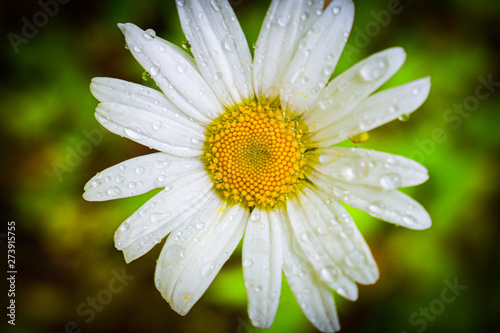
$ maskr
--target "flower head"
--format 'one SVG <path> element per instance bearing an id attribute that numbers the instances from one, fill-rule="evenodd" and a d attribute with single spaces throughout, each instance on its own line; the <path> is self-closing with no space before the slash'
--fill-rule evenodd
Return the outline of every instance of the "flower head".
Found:
<path id="1" fill-rule="evenodd" d="M 349 300 L 357 300 L 357 283 L 370 284 L 378 280 L 378 269 L 367 245 L 341 202 L 360 209 L 382 220 L 413 229 L 427 229 L 432 222 L 424 208 L 396 188 L 416 185 L 428 180 L 427 170 L 419 164 L 404 157 L 357 148 L 332 146 L 352 136 L 362 141 L 368 131 L 417 109 L 428 96 L 431 81 L 427 78 L 375 93 L 403 64 L 406 55 L 401 48 L 392 48 L 371 56 L 330 80 L 348 37 L 354 17 L 354 6 L 350 0 L 334 0 L 324 9 L 324 1 L 272 1 L 259 36 L 253 60 L 246 40 L 228 1 L 179 0 L 177 6 L 183 29 L 190 44 L 194 59 L 178 47 L 132 24 L 119 24 L 132 54 L 154 80 L 162 92 L 137 84 L 109 78 L 92 79 L 91 92 L 101 101 L 96 110 L 96 119 L 110 131 L 160 151 L 132 159 L 107 169 L 92 178 L 86 186 L 84 199 L 98 201 L 138 195 L 155 188 L 164 188 L 121 224 L 115 235 L 116 248 L 123 251 L 127 262 L 140 257 L 169 234 L 158 261 L 155 278 L 157 288 L 175 311 L 185 315 L 206 290 L 244 235 L 242 260 L 250 318 L 255 326 L 266 328 L 272 324 L 279 304 L 282 270 L 305 315 L 320 331 L 336 331 L 340 328 L 331 289 Z"/>

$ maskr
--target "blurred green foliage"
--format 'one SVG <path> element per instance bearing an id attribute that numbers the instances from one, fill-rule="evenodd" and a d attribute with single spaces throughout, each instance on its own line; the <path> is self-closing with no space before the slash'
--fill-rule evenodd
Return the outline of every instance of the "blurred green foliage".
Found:
<path id="1" fill-rule="evenodd" d="M 140 83 L 143 70 L 124 47 L 124 39 L 115 23 L 132 22 L 143 28 L 154 28 L 158 35 L 178 45 L 184 40 L 173 1 L 106 0 L 99 2 L 72 1 L 59 7 L 58 13 L 15 51 L 7 37 L 0 53 L 2 76 L 0 87 L 2 154 L 2 196 L 4 219 L 17 221 L 17 326 L 8 328 L 13 332 L 63 332 L 72 322 L 84 332 L 257 332 L 248 319 L 239 248 L 227 263 L 206 294 L 186 317 L 177 316 L 156 290 L 152 279 L 160 246 L 127 266 L 113 244 L 113 233 L 119 224 L 146 201 L 152 194 L 106 203 L 90 203 L 82 200 L 83 185 L 97 172 L 126 159 L 149 153 L 149 149 L 107 132 L 94 119 L 93 110 L 98 103 L 89 92 L 89 81 L 96 76 L 109 76 Z M 466 285 L 467 289 L 426 324 L 425 332 L 497 332 L 500 307 L 498 225 L 500 118 L 500 95 L 497 90 L 471 111 L 453 121 L 446 117 L 456 105 L 463 105 L 469 96 L 474 96 L 481 77 L 500 81 L 498 59 L 500 44 L 500 3 L 494 0 L 466 1 L 436 0 L 400 1 L 401 13 L 391 15 L 384 27 L 377 19 L 391 1 L 383 0 L 361 1 L 355 1 L 357 11 L 352 35 L 336 73 L 342 72 L 357 61 L 375 52 L 394 46 L 403 46 L 408 54 L 406 64 L 385 87 L 397 85 L 425 76 L 432 76 L 432 87 L 429 99 L 407 122 L 393 122 L 371 132 L 369 141 L 360 146 L 416 158 L 429 169 L 430 180 L 423 185 L 405 190 L 427 207 L 433 219 L 433 228 L 421 232 L 411 231 L 381 222 L 355 209 L 350 210 L 369 245 L 380 268 L 381 278 L 374 286 L 360 286 L 359 301 L 352 303 L 335 296 L 343 332 L 417 332 L 424 324 L 411 322 L 411 316 L 440 298 L 447 281 Z M 315 332 L 302 314 L 285 281 L 275 324 L 267 332 Z M 11 32 L 21 35 L 24 16 L 30 20 L 42 7 L 35 1 L 2 2 L 0 23 L 4 36 Z M 269 1 L 231 1 L 251 46 L 256 41 Z M 91 317 L 79 310 L 90 308 L 86 302 L 108 286 L 115 273 L 124 270 L 135 278 Z M 86 132 L 102 134 L 102 142 L 93 145 L 87 156 L 74 157 L 74 151 L 87 139 Z M 368 36 L 366 28 L 376 26 L 378 21 L 379 31 Z M 443 130 L 438 141 L 432 135 L 436 129 Z M 53 165 L 67 165 L 64 173 Z"/>

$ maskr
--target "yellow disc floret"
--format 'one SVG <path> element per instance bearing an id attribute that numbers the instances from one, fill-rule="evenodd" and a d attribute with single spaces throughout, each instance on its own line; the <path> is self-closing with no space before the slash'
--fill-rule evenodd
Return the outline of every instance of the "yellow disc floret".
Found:
<path id="1" fill-rule="evenodd" d="M 217 192 L 227 200 L 240 203 L 250 208 L 256 206 L 262 208 L 274 207 L 277 203 L 284 202 L 289 195 L 295 192 L 304 176 L 303 172 L 305 147 L 301 141 L 303 134 L 303 125 L 299 118 L 280 108 L 269 105 L 262 105 L 255 102 L 249 102 L 229 109 L 213 121 L 207 128 L 206 139 L 204 149 L 204 160 Z"/>

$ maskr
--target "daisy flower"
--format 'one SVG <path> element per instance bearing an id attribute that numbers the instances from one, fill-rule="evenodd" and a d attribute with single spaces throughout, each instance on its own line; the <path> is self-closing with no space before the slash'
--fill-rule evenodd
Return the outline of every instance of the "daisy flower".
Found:
<path id="1" fill-rule="evenodd" d="M 93 78 L 91 92 L 101 102 L 96 109 L 96 118 L 107 130 L 159 151 L 125 161 L 96 175 L 86 184 L 84 198 L 93 202 L 139 195 L 156 188 L 164 188 L 121 224 L 115 235 L 115 244 L 129 262 L 143 255 L 169 234 L 156 265 L 155 285 L 176 312 L 184 316 L 204 293 L 243 237 L 242 262 L 250 318 L 255 327 L 271 327 L 278 307 L 283 272 L 305 316 L 319 331 L 338 331 L 340 327 L 331 290 L 352 301 L 358 298 L 357 284 L 373 284 L 379 277 L 378 269 L 369 248 L 342 203 L 358 208 L 379 219 L 412 229 L 425 229 L 431 225 L 430 217 L 421 205 L 396 189 L 420 184 L 428 179 L 426 167 L 404 157 L 358 148 L 337 147 L 333 145 L 415 111 L 429 95 L 430 79 L 425 78 L 375 93 L 402 65 L 406 56 L 402 48 L 391 48 L 368 57 L 343 73 L 330 80 L 350 32 L 354 16 L 354 6 L 351 0 L 334 0 L 324 9 L 324 1 L 302 0 L 287 1 L 273 0 L 262 25 L 253 60 L 244 34 L 228 1 L 178 0 L 177 7 L 182 26 L 195 59 L 179 47 L 156 36 L 153 30 L 144 31 L 131 23 L 119 24 L 131 53 L 155 81 L 161 91 L 113 78 Z"/>

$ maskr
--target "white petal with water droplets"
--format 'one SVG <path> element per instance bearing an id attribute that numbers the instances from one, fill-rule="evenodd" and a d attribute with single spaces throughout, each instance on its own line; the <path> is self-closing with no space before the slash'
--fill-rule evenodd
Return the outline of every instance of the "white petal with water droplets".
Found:
<path id="1" fill-rule="evenodd" d="M 97 120 L 105 127 L 112 132 L 130 139 L 145 146 L 152 148 L 171 154 L 181 156 L 199 156 L 202 154 L 204 134 L 186 126 L 168 121 L 164 117 L 149 111 L 121 104 L 113 103 L 101 103 L 97 106 L 95 115 Z"/>
<path id="2" fill-rule="evenodd" d="M 297 112 L 302 112 L 314 102 L 328 81 L 336 66 L 351 30 L 354 17 L 354 6 L 351 0 L 333 0 L 304 36 L 289 66 L 283 81 L 284 85 L 283 90 L 280 95 L 283 106 Z"/>
<path id="3" fill-rule="evenodd" d="M 360 133 L 369 131 L 379 126 L 398 118 L 402 115 L 407 115 L 419 108 L 427 98 L 430 90 L 430 78 L 423 78 L 397 87 L 385 90 L 369 97 L 357 105 L 352 110 L 330 125 L 322 128 L 316 132 L 312 134 L 310 140 L 313 145 L 321 147 L 329 146 L 342 141 L 352 136 Z"/>
<path id="4" fill-rule="evenodd" d="M 152 38 L 146 38 L 146 33 L 141 29 L 131 23 L 117 24 L 124 34 L 131 53 L 136 59 L 152 77 L 163 92 L 171 102 L 188 115 L 204 123 L 210 123 L 211 120 L 223 112 L 223 108 L 219 101 L 201 75 L 192 58 L 184 51 L 175 45 L 158 37 Z"/>
<path id="5" fill-rule="evenodd" d="M 245 282 L 246 291 L 248 296 L 248 312 L 254 326 L 266 329 L 272 325 L 277 311 L 280 297 L 282 270 L 282 238 L 280 224 L 281 222 L 276 212 L 270 212 L 262 211 L 256 208 L 253 211 L 247 224 L 244 238 L 242 255 L 243 271 Z"/>
<path id="6" fill-rule="evenodd" d="M 211 190 L 212 183 L 204 170 L 186 174 L 173 182 L 165 185 L 165 189 L 152 198 L 121 224 L 115 233 L 115 244 L 116 248 L 124 252 L 125 260 L 129 262 L 137 258 L 147 252 L 155 245 L 161 241 L 167 234 L 187 220 L 192 215 L 208 200 L 215 195 Z"/>
<path id="7" fill-rule="evenodd" d="M 345 274 L 358 283 L 367 284 L 371 284 L 375 283 L 379 276 L 378 269 L 369 248 L 355 224 L 352 218 L 341 204 L 336 200 L 324 195 L 321 191 L 313 191 L 309 188 L 305 188 L 299 198 L 300 204 L 305 214 L 307 221 L 306 225 L 302 226 L 303 230 L 303 234 L 307 241 L 311 241 L 314 246 L 323 248 L 318 253 L 322 251 L 326 252 L 333 263 L 326 266 L 331 268 L 328 274 L 333 277 L 333 268 L 340 268 Z"/>
<path id="8" fill-rule="evenodd" d="M 83 196 L 87 201 L 101 201 L 121 198 L 133 196 L 145 193 L 155 188 L 166 186 L 185 174 L 203 170 L 204 166 L 202 162 L 199 158 L 190 158 L 180 157 L 163 153 L 155 153 L 147 155 L 133 158 L 106 169 L 89 180 L 85 186 L 85 192 Z"/>
<path id="9" fill-rule="evenodd" d="M 340 204 L 331 199 L 327 205 L 310 188 L 305 188 L 303 193 L 299 194 L 298 200 L 293 200 L 286 206 L 289 211 L 291 225 L 299 245 L 314 268 L 321 280 L 347 299 L 357 299 L 357 287 L 350 279 L 366 284 L 374 283 L 378 278 L 378 270 L 369 249 L 348 214 L 340 208 Z M 349 257 L 356 258 L 351 262 Z"/>
<path id="10" fill-rule="evenodd" d="M 185 0 L 182 6 L 177 6 L 183 30 L 191 45 L 191 50 L 200 71 L 219 99 L 224 105 L 229 106 L 240 103 L 245 99 L 253 97 L 252 74 L 252 60 L 249 48 L 244 34 L 229 3 L 225 0 L 212 0 L 209 5 L 206 1 L 198 0 Z"/>
<path id="11" fill-rule="evenodd" d="M 333 123 L 347 113 L 359 103 L 379 88 L 399 70 L 406 59 L 406 55 L 403 49 L 399 47 L 395 47 L 375 54 L 361 61 L 338 76 L 334 78 L 320 94 L 317 99 L 309 108 L 309 109 L 303 117 L 312 132 Z"/>
<path id="12" fill-rule="evenodd" d="M 339 181 L 355 184 L 369 185 L 389 190 L 421 184 L 427 180 L 429 176 L 426 168 L 420 164 L 410 159 L 404 157 L 376 151 L 358 148 L 336 147 L 321 149 L 315 152 L 319 155 L 318 163 L 314 165 L 315 169 L 325 175 Z"/>
<path id="13" fill-rule="evenodd" d="M 138 84 L 118 79 L 102 77 L 97 77 L 92 79 L 90 87 L 92 94 L 101 102 L 122 104 L 128 106 L 152 112 L 166 119 L 160 123 L 154 123 L 154 128 L 158 130 L 162 128 L 164 122 L 175 124 L 179 124 L 184 127 L 188 127 L 193 130 L 203 133 L 205 128 L 195 120 L 186 115 L 167 99 L 164 94 L 157 90 Z"/>
<path id="14" fill-rule="evenodd" d="M 356 300 L 358 296 L 358 290 L 357 286 L 328 255 L 324 248 L 314 243 L 314 239 L 310 239 L 315 236 L 311 231 L 305 230 L 310 228 L 307 224 L 307 218 L 297 199 L 289 199 L 287 202 L 287 210 L 291 226 L 293 230 L 295 242 L 294 245 L 300 248 L 303 253 L 314 269 L 320 280 L 342 296 L 350 300 Z"/>
<path id="15" fill-rule="evenodd" d="M 253 74 L 253 79 L 255 91 L 258 97 L 265 97 L 272 99 L 279 96 L 279 90 L 283 83 L 283 78 L 290 64 L 292 58 L 299 45 L 299 42 L 311 25 L 318 18 L 318 13 L 322 14 L 324 1 L 298 0 L 299 1 L 279 0 L 273 0 L 271 4 L 266 16 L 259 35 L 255 50 L 255 54 Z"/>
<path id="16" fill-rule="evenodd" d="M 333 297 L 329 288 L 319 277 L 305 256 L 302 250 L 297 244 L 287 220 L 283 219 L 282 227 L 283 229 L 283 256 L 284 262 L 283 269 L 289 285 L 301 309 L 308 319 L 316 328 L 322 332 L 335 332 L 340 330 L 340 326 Z"/>
<path id="17" fill-rule="evenodd" d="M 418 230 L 430 228 L 431 224 L 431 220 L 429 215 L 425 209 L 417 202 L 407 195 L 397 190 L 386 190 L 372 186 L 356 185 L 333 180 L 313 170 L 308 176 L 311 181 L 326 193 L 334 198 L 351 206 L 362 210 L 379 219 L 405 227 Z"/>
<path id="18" fill-rule="evenodd" d="M 186 314 L 207 289 L 223 265 L 237 246 L 243 234 L 248 216 L 247 210 L 238 205 L 228 206 L 216 196 L 188 221 L 182 226 L 173 231 L 167 240 L 158 260 L 155 275 L 155 284 L 163 296 L 175 311 L 182 315 Z"/>

